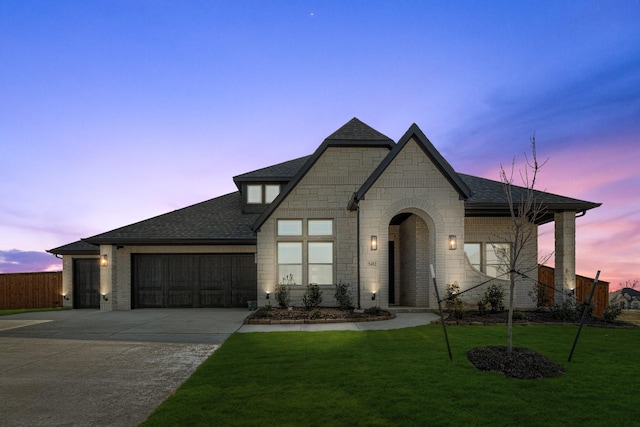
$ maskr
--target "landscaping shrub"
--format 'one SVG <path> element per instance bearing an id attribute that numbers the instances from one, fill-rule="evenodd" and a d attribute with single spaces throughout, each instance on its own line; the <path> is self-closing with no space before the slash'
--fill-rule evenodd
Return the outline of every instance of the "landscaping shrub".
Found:
<path id="1" fill-rule="evenodd" d="M 463 302 L 459 294 L 460 292 L 460 288 L 456 281 L 452 284 L 447 284 L 445 288 L 445 305 L 448 311 L 457 319 L 462 319 L 464 316 Z"/>
<path id="2" fill-rule="evenodd" d="M 352 297 L 350 291 L 350 284 L 341 281 L 335 285 L 335 291 L 334 296 L 340 309 L 345 310 L 351 310 L 354 306 L 352 301 Z"/>
<path id="3" fill-rule="evenodd" d="M 496 312 L 504 310 L 503 300 L 504 296 L 504 290 L 499 285 L 493 284 L 486 289 L 483 300 L 485 304 L 488 304 L 491 308 L 491 312 Z"/>
<path id="4" fill-rule="evenodd" d="M 533 288 L 529 293 L 530 298 L 536 303 L 536 308 L 540 309 L 547 306 L 547 303 L 550 299 L 551 293 L 547 285 L 537 282 L 533 287 Z"/>
<path id="5" fill-rule="evenodd" d="M 559 304 L 556 304 L 552 307 L 551 312 L 553 318 L 557 320 L 569 321 L 573 321 L 577 319 L 578 314 L 575 302 L 572 297 Z"/>
<path id="6" fill-rule="evenodd" d="M 319 306 L 322 301 L 322 292 L 317 284 L 309 284 L 303 296 L 303 304 L 307 310 Z"/>
<path id="7" fill-rule="evenodd" d="M 275 297 L 279 308 L 288 308 L 290 301 L 290 294 L 288 286 L 283 283 L 276 285 L 275 293 Z"/>
<path id="8" fill-rule="evenodd" d="M 603 315 L 605 321 L 607 322 L 611 322 L 615 321 L 618 316 L 622 313 L 622 310 L 620 306 L 615 304 L 609 304 L 605 307 Z"/>
<path id="9" fill-rule="evenodd" d="M 317 309 L 310 311 L 308 318 L 309 316 L 309 319 L 319 319 L 323 317 L 322 311 Z"/>

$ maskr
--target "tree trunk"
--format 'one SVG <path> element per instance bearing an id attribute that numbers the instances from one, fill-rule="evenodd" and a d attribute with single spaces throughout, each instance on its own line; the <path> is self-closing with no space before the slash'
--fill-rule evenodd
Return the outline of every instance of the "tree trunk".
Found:
<path id="1" fill-rule="evenodd" d="M 515 278 L 515 273 L 512 268 L 512 270 L 510 273 L 510 286 L 509 301 L 508 324 L 508 352 L 511 353 L 512 351 L 512 340 L 513 320 L 513 316 L 514 306 L 513 302 L 514 300 Z"/>

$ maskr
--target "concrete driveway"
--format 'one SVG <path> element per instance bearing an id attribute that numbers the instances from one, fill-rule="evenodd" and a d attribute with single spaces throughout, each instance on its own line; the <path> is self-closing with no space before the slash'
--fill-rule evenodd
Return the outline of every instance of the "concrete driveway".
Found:
<path id="1" fill-rule="evenodd" d="M 230 335 L 240 328 L 243 320 L 249 312 L 245 309 L 148 309 L 123 312 L 101 312 L 97 310 L 77 310 L 31 313 L 0 317 L 0 424 L 5 426 L 137 426 L 161 403 Z"/>

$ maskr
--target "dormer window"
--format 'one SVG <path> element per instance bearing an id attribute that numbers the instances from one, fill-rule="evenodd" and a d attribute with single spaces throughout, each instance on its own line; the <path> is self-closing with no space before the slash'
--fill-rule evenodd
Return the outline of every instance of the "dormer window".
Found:
<path id="1" fill-rule="evenodd" d="M 247 204 L 268 204 L 272 202 L 279 195 L 280 191 L 280 184 L 248 184 L 246 188 L 247 188 L 246 201 Z"/>

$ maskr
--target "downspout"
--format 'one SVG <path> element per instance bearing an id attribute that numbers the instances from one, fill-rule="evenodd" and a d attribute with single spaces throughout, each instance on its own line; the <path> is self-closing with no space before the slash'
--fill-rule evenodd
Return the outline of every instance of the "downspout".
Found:
<path id="1" fill-rule="evenodd" d="M 361 257 L 360 252 L 361 252 L 360 248 L 361 244 L 360 239 L 360 209 L 359 202 L 354 196 L 354 201 L 356 206 L 357 212 L 357 295 L 358 305 L 357 307 L 360 311 L 361 307 L 361 287 L 360 282 L 361 268 L 360 263 L 361 265 L 360 259 Z"/>

